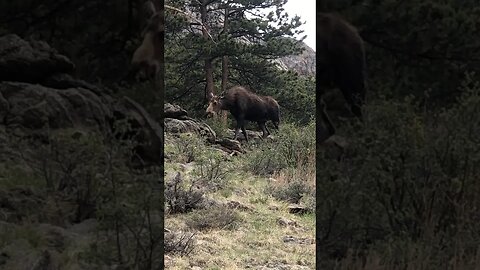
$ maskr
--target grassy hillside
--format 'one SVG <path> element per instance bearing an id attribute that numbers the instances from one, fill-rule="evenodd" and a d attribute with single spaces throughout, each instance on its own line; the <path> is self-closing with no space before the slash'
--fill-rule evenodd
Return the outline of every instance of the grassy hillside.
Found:
<path id="1" fill-rule="evenodd" d="M 255 140 L 242 145 L 246 153 L 232 156 L 210 144 L 196 135 L 188 133 L 166 135 L 165 154 L 166 208 L 165 227 L 168 231 L 165 236 L 165 245 L 166 249 L 165 262 L 166 269 L 187 269 L 192 266 L 202 269 L 315 269 L 315 216 L 314 212 L 315 198 L 315 153 L 314 126 L 300 127 L 284 124 L 278 133 L 264 140 Z M 301 204 L 306 208 L 304 214 L 289 214 L 289 204 Z M 217 129 L 217 133 L 225 133 Z"/>

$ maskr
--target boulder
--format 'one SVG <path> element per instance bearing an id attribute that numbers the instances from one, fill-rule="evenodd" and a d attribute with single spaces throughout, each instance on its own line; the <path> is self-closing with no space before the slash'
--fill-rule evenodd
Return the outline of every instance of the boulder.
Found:
<path id="1" fill-rule="evenodd" d="M 259 131 L 254 131 L 246 129 L 247 135 L 249 140 L 259 140 L 263 139 L 262 134 L 263 136 L 263 133 Z M 240 130 L 237 140 L 241 141 L 245 141 L 245 137 L 242 131 Z M 235 130 L 231 129 L 228 129 L 227 136 L 233 138 L 234 134 L 235 134 Z"/>
<path id="2" fill-rule="evenodd" d="M 19 81 L 35 83 L 55 73 L 68 73 L 73 71 L 75 66 L 68 58 L 60 54 L 54 49 L 50 47 L 47 43 L 39 41 L 26 41 L 14 34 L 9 34 L 4 36 L 0 37 L 0 81 Z"/>
<path id="3" fill-rule="evenodd" d="M 98 95 L 102 96 L 112 99 L 106 94 L 110 94 L 114 92 L 107 88 L 100 88 L 96 86 L 85 81 L 73 78 L 71 75 L 63 73 L 58 73 L 50 76 L 44 79 L 41 83 L 44 86 L 57 89 L 80 88 L 88 89 Z"/>
<path id="4" fill-rule="evenodd" d="M 169 103 L 165 103 L 167 104 L 164 104 L 164 116 L 165 118 L 184 119 L 187 115 L 188 114 L 186 110 L 177 105 L 173 105 Z"/>
<path id="5" fill-rule="evenodd" d="M 140 158 L 143 162 L 159 164 L 163 162 L 163 129 L 160 124 L 151 117 L 142 106 L 129 98 L 117 98 L 111 95 L 112 91 L 107 88 L 96 86 L 74 78 L 67 73 L 74 69 L 73 63 L 67 58 L 59 54 L 45 43 L 37 41 L 26 41 L 15 35 L 7 35 L 0 38 L 0 141 L 8 141 L 9 136 L 36 138 L 44 142 L 54 132 L 58 130 L 69 129 L 98 132 L 108 139 L 113 134 L 119 138 L 130 139 L 134 138 L 138 144 L 134 150 L 134 156 Z M 127 131 L 118 129 L 117 121 L 128 119 L 133 129 Z M 4 159 L 5 150 L 0 155 L 0 159 Z"/>
<path id="6" fill-rule="evenodd" d="M 288 207 L 288 209 L 289 213 L 293 214 L 297 214 L 300 215 L 312 212 L 308 207 L 302 205 L 296 204 L 290 204 Z"/>
<path id="7" fill-rule="evenodd" d="M 218 139 L 214 142 L 218 145 L 219 145 L 222 150 L 228 153 L 233 153 L 237 152 L 241 153 L 245 153 L 245 151 L 241 146 L 240 142 L 236 140 L 233 140 L 225 138 L 220 138 L 222 139 Z"/>
<path id="8" fill-rule="evenodd" d="M 62 90 L 45 87 L 40 85 L 21 82 L 2 82 L 0 85 L 0 92 L 9 104 L 8 112 L 3 122 L 7 128 L 15 128 L 19 127 L 23 129 L 45 131 L 48 126 L 49 129 L 64 128 L 68 128 L 78 126 L 97 127 L 99 130 L 103 130 L 107 122 L 107 118 L 112 118 L 112 111 L 110 105 L 106 100 L 87 89 L 81 88 L 71 88 Z"/>
<path id="9" fill-rule="evenodd" d="M 214 143 L 216 136 L 215 132 L 211 128 L 211 127 L 204 123 L 198 121 L 194 119 L 190 118 L 183 120 L 172 118 L 165 118 L 165 131 L 169 133 L 195 133 L 203 137 L 208 138 L 206 139 Z"/>

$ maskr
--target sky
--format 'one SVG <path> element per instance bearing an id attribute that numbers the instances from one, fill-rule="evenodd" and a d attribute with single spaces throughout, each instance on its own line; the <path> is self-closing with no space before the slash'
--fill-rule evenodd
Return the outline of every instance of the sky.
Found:
<path id="1" fill-rule="evenodd" d="M 289 17 L 293 17 L 297 15 L 301 17 L 301 21 L 306 23 L 299 28 L 305 31 L 299 36 L 307 35 L 306 39 L 303 41 L 314 50 L 316 50 L 316 28 L 315 30 L 316 24 L 316 5 L 315 0 L 289 0 L 284 6 L 285 11 L 288 13 Z"/>

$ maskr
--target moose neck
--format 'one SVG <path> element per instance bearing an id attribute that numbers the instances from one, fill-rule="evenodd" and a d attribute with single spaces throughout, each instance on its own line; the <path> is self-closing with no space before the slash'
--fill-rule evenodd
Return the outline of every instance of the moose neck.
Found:
<path id="1" fill-rule="evenodd" d="M 222 110 L 228 110 L 229 108 L 229 106 L 227 100 L 223 99 L 222 99 L 218 101 L 219 105 L 219 108 Z"/>

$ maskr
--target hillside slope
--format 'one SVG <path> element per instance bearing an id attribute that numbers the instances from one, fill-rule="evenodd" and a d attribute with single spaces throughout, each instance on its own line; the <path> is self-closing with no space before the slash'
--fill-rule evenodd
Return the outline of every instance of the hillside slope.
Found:
<path id="1" fill-rule="evenodd" d="M 248 143 L 231 141 L 226 137 L 231 137 L 233 131 L 216 128 L 215 137 L 202 135 L 194 125 L 205 125 L 196 120 L 183 116 L 175 121 L 166 118 L 165 156 L 166 210 L 165 227 L 167 231 L 165 263 L 167 269 L 315 269 L 315 239 L 314 188 L 315 184 L 314 137 L 302 137 L 302 134 L 313 134 L 313 127 L 301 128 L 286 124 L 281 129 L 285 134 L 276 134 L 264 140 L 259 139 L 259 132 L 249 131 L 255 139 Z M 300 147 L 295 150 L 286 147 L 294 141 L 303 144 L 305 148 Z M 306 155 L 302 159 L 291 151 Z M 237 150 L 232 150 L 226 142 L 230 142 Z M 274 147 L 281 150 L 273 152 Z"/>

